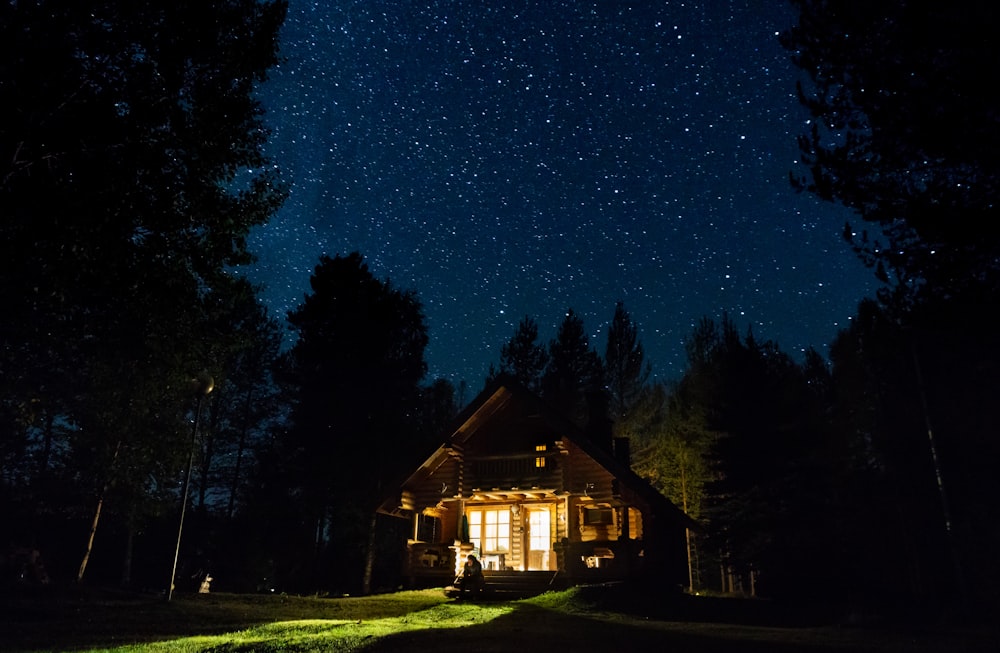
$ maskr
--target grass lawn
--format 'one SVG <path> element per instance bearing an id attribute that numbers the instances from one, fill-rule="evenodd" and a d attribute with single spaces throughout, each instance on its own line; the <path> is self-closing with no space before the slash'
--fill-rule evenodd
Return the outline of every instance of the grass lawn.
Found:
<path id="1" fill-rule="evenodd" d="M 948 653 L 1000 652 L 1000 642 L 994 629 L 958 629 L 927 626 L 902 628 L 858 628 L 802 622 L 770 613 L 757 601 L 684 597 L 684 603 L 645 601 L 641 610 L 618 589 L 578 588 L 521 601 L 501 602 L 448 601 L 440 590 L 409 591 L 361 598 L 317 598 L 286 596 L 214 594 L 198 595 L 175 594 L 174 600 L 105 591 L 50 592 L 0 597 L 0 650 L 6 653 L 50 651 L 105 651 L 141 653 L 198 653 L 352 651 L 416 651 L 489 653 L 495 651 L 571 651 L 581 653 L 637 650 L 708 653 L 725 652 L 827 652 L 846 651 Z"/>

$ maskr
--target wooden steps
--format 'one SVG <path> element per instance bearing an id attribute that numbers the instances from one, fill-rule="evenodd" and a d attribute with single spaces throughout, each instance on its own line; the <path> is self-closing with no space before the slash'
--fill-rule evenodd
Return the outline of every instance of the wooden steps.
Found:
<path id="1" fill-rule="evenodd" d="M 464 598 L 506 600 L 513 600 L 537 595 L 553 589 L 561 589 L 564 585 L 560 580 L 558 572 L 548 571 L 538 571 L 484 570 L 485 585 L 482 592 L 473 594 L 463 592 L 458 588 L 452 585 L 445 588 L 446 595 L 453 598 Z"/>

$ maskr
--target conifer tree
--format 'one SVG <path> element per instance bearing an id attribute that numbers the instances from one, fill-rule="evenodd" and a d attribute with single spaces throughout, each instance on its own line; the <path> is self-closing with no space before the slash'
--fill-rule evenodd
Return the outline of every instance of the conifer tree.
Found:
<path id="1" fill-rule="evenodd" d="M 403 291 L 372 275 L 359 252 L 346 256 L 322 257 L 310 281 L 312 292 L 288 319 L 299 335 L 290 354 L 286 379 L 292 403 L 289 428 L 282 440 L 286 493 L 297 495 L 301 514 L 299 528 L 312 537 L 311 550 L 297 552 L 315 563 L 298 582 L 317 588 L 357 591 L 363 583 L 357 571 L 372 563 L 361 552 L 372 552 L 375 509 L 389 480 L 397 480 L 425 450 L 418 417 L 424 397 L 420 384 L 427 370 L 424 353 L 428 338 L 421 305 L 413 291 Z"/>
<path id="2" fill-rule="evenodd" d="M 520 322 L 514 334 L 508 342 L 502 345 L 499 370 L 491 369 L 490 380 L 500 374 L 508 374 L 531 391 L 537 394 L 541 392 L 541 381 L 548 359 L 548 353 L 543 345 L 538 343 L 538 326 L 534 319 L 526 315 Z"/>
<path id="3" fill-rule="evenodd" d="M 618 422 L 623 421 L 631 408 L 640 397 L 647 384 L 651 371 L 651 365 L 646 361 L 643 345 L 638 336 L 638 328 L 625 308 L 623 302 L 619 301 L 616 305 L 614 314 L 609 328 L 604 358 L 605 377 L 610 398 L 610 417 Z"/>
<path id="4" fill-rule="evenodd" d="M 543 397 L 580 426 L 585 427 L 595 418 L 607 419 L 607 399 L 604 387 L 604 371 L 600 357 L 590 347 L 582 319 L 577 316 L 573 309 L 569 309 L 559 327 L 556 338 L 549 342 L 549 362 L 542 379 Z"/>

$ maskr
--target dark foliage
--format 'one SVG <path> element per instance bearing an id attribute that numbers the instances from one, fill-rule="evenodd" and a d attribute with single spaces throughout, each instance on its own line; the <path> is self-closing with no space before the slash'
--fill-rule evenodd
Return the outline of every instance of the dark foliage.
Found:
<path id="1" fill-rule="evenodd" d="M 799 140 L 808 175 L 794 182 L 825 199 L 841 202 L 883 232 L 883 239 L 846 231 L 859 253 L 887 279 L 886 272 L 895 273 L 894 283 L 907 287 L 911 293 L 926 285 L 932 293 L 950 293 L 971 283 L 997 284 L 1000 225 L 997 200 L 1000 187 L 1000 117 L 989 77 L 982 74 L 1000 60 L 1000 45 L 994 36 L 1000 20 L 993 3 L 981 0 L 918 2 L 903 0 L 869 3 L 846 0 L 792 0 L 800 15 L 798 25 L 783 35 L 783 41 L 809 82 L 799 87 L 802 100 L 813 116 L 810 128 Z"/>
<path id="2" fill-rule="evenodd" d="M 217 329 L 227 294 L 241 292 L 231 276 L 232 267 L 252 260 L 245 239 L 250 227 L 265 222 L 284 196 L 260 149 L 267 135 L 253 90 L 277 59 L 277 36 L 286 4 L 251 0 L 132 3 L 83 0 L 76 2 L 17 2 L 0 4 L 0 175 L 0 396 L 0 480 L 5 512 L 32 507 L 33 519 L 20 523 L 10 539 L 38 540 L 64 572 L 77 563 L 98 505 L 111 522 L 108 535 L 120 534 L 121 579 L 128 580 L 135 534 L 174 498 L 178 472 L 190 442 L 190 377 L 207 367 L 219 375 L 232 338 Z M 53 522 L 69 526 L 57 538 Z"/>
<path id="3" fill-rule="evenodd" d="M 999 574 L 993 551 L 1000 536 L 996 526 L 1000 508 L 996 499 L 1000 490 L 992 470 L 1000 459 L 995 436 L 997 418 L 993 398 L 1000 389 L 997 362 L 1000 358 L 988 308 L 977 303 L 963 306 L 952 301 L 937 305 L 923 303 L 905 327 L 872 301 L 863 303 L 853 327 L 842 332 L 830 350 L 834 366 L 835 419 L 853 453 L 852 482 L 844 484 L 845 492 L 852 488 L 861 502 L 854 523 L 859 538 L 878 531 L 870 547 L 858 550 L 857 563 L 871 581 L 870 592 L 892 597 L 901 594 L 928 604 L 963 606 L 992 604 L 991 586 Z"/>
<path id="4" fill-rule="evenodd" d="M 835 589 L 834 517 L 831 472 L 835 462 L 824 455 L 829 433 L 821 422 L 821 401 L 801 368 L 772 342 L 758 343 L 750 333 L 743 339 L 726 317 L 719 326 L 705 320 L 690 341 L 691 368 L 677 387 L 682 404 L 674 402 L 674 408 L 703 416 L 705 430 L 716 434 L 709 455 L 715 478 L 707 484 L 705 517 L 710 531 L 704 546 L 710 554 L 720 551 L 722 564 L 743 581 L 742 589 L 773 597 L 828 594 Z M 809 582 L 801 582 L 802 569 L 809 567 Z M 822 368 L 813 374 L 823 379 Z"/>
<path id="5" fill-rule="evenodd" d="M 358 253 L 342 257 L 322 257 L 311 279 L 313 293 L 288 317 L 299 338 L 289 354 L 286 380 L 291 408 L 288 430 L 278 436 L 272 463 L 278 476 L 273 498 L 290 502 L 286 506 L 276 506 L 276 512 L 288 511 L 285 533 L 301 545 L 288 552 L 299 563 L 299 569 L 289 568 L 290 581 L 312 590 L 319 588 L 357 591 L 375 508 L 392 481 L 397 481 L 435 442 L 419 429 L 424 402 L 420 382 L 427 371 L 423 353 L 428 339 L 421 306 L 413 292 L 396 290 L 389 282 L 374 278 Z M 428 427 L 438 426 L 443 416 L 427 418 Z"/>
<path id="6" fill-rule="evenodd" d="M 542 397 L 583 428 L 593 428 L 599 426 L 596 422 L 607 419 L 607 397 L 604 387 L 604 372 L 601 359 L 590 346 L 582 320 L 570 308 L 557 331 L 556 338 L 549 342 L 549 362 L 542 378 Z"/>
<path id="7" fill-rule="evenodd" d="M 801 15 L 798 25 L 782 36 L 808 80 L 799 90 L 815 121 L 799 141 L 809 175 L 794 182 L 825 199 L 841 202 L 882 232 L 875 238 L 847 227 L 845 234 L 887 285 L 879 295 L 880 305 L 862 303 L 857 320 L 833 344 L 833 418 L 851 458 L 840 491 L 859 505 L 846 533 L 859 541 L 864 533 L 879 533 L 868 547 L 855 547 L 859 565 L 874 592 L 927 602 L 967 606 L 970 599 L 986 599 L 998 571 L 994 559 L 998 486 L 991 471 L 1000 461 L 994 438 L 997 415 L 994 405 L 1000 361 L 992 309 L 1000 296 L 1000 222 L 997 211 L 1000 188 L 1000 115 L 987 74 L 1000 53 L 994 34 L 1000 18 L 992 2 L 973 1 L 919 3 L 906 0 L 876 3 L 792 0 Z M 971 583 L 972 573 L 984 582 Z"/>
<path id="8" fill-rule="evenodd" d="M 646 387 L 651 371 L 650 363 L 646 360 L 643 345 L 638 335 L 638 328 L 625 308 L 623 302 L 618 301 L 609 328 L 603 363 L 609 400 L 610 417 L 619 422 L 624 421 L 631 407 L 635 405 Z"/>
<path id="9" fill-rule="evenodd" d="M 538 343 L 539 335 L 537 321 L 526 315 L 520 322 L 516 331 L 509 341 L 502 346 L 499 371 L 491 367 L 487 380 L 487 384 L 501 374 L 509 375 L 533 392 L 540 393 L 543 373 L 549 361 L 549 355 L 544 346 Z"/>

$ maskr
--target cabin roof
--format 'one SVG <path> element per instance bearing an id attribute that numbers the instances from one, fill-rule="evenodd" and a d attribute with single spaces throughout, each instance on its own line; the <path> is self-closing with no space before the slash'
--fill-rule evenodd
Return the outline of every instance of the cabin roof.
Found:
<path id="1" fill-rule="evenodd" d="M 513 415 L 530 416 L 572 443 L 601 466 L 617 480 L 622 493 L 649 505 L 659 517 L 678 523 L 684 527 L 701 530 L 701 526 L 666 498 L 647 481 L 635 473 L 628 465 L 617 459 L 609 449 L 597 443 L 572 422 L 510 376 L 501 375 L 493 381 L 455 418 L 442 443 L 400 485 L 401 489 L 416 486 L 428 480 L 434 472 L 454 456 L 460 455 L 472 439 Z M 398 493 L 387 498 L 378 509 L 382 512 L 395 515 Z"/>

